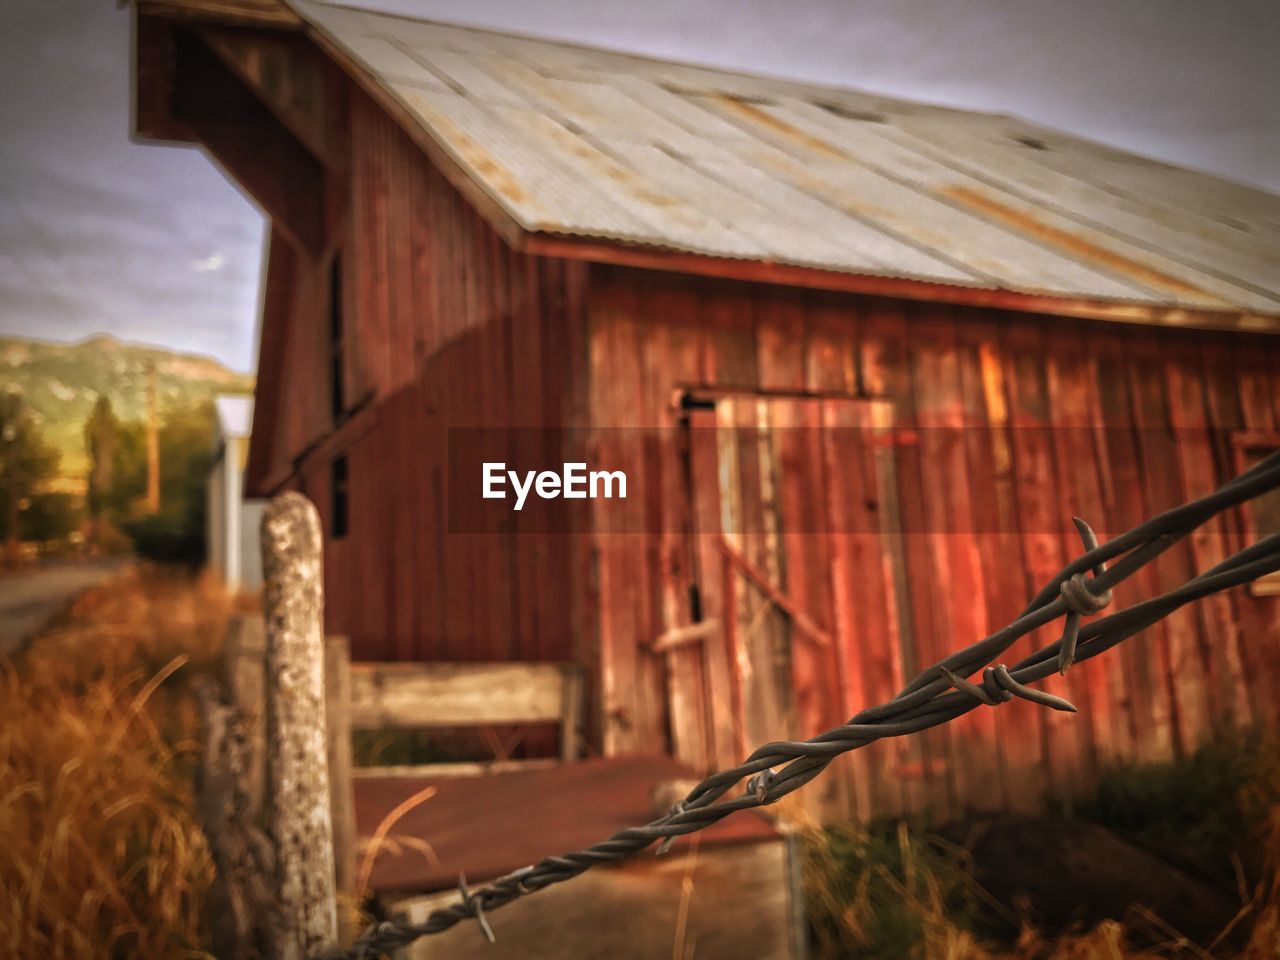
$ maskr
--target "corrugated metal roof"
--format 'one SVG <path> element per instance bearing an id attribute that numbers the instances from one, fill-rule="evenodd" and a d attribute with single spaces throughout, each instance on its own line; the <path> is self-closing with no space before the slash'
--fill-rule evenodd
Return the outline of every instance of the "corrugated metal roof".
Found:
<path id="1" fill-rule="evenodd" d="M 301 15 L 364 67 L 525 231 L 610 240 L 702 254 L 1033 294 L 1251 314 L 1280 315 L 1280 197 L 1092 143 L 1013 118 L 916 104 L 840 89 L 739 74 L 302 0 L 292 0 Z"/>

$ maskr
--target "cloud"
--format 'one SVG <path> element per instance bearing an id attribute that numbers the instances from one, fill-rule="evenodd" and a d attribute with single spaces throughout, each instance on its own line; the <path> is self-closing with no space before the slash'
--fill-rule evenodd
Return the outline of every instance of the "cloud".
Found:
<path id="1" fill-rule="evenodd" d="M 225 256 L 221 252 L 216 252 L 205 258 L 192 260 L 192 266 L 196 272 L 203 273 L 209 273 L 216 272 L 222 269 L 226 262 Z"/>

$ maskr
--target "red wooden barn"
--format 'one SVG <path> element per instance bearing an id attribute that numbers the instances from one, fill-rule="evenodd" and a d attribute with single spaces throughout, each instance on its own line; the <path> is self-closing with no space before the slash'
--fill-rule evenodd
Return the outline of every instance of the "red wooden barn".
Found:
<path id="1" fill-rule="evenodd" d="M 577 660 L 589 670 L 588 742 L 603 755 L 665 750 L 701 769 L 732 761 L 757 740 L 812 733 L 894 693 L 915 669 L 1005 623 L 1079 546 L 1068 519 L 1078 513 L 1107 533 L 1215 486 L 1280 439 L 1280 198 L 998 115 L 978 114 L 315 3 L 260 0 L 136 0 L 136 133 L 145 139 L 199 143 L 271 218 L 248 492 L 305 491 L 324 517 L 329 630 L 348 635 L 363 660 Z M 1273 722 L 1280 697 L 1280 600 L 1262 584 L 1185 609 L 1121 649 L 1047 685 L 1081 704 L 1073 717 L 1015 702 L 920 736 L 859 751 L 811 791 L 858 814 L 1031 804 L 1046 790 L 1067 795 L 1115 758 L 1155 759 L 1188 749 L 1225 723 Z M 482 500 L 483 461 L 525 471 L 575 462 L 626 474 L 626 500 Z M 1274 503 L 1224 517 L 1118 594 L 1120 605 L 1179 582 L 1278 520 Z"/>

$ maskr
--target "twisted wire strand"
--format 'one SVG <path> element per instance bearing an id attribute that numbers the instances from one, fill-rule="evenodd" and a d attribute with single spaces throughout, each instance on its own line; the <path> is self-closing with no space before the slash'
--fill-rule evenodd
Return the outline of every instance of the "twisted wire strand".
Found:
<path id="1" fill-rule="evenodd" d="M 803 741 L 775 741 L 760 746 L 738 766 L 708 776 L 665 815 L 642 826 L 626 829 L 585 849 L 546 858 L 472 891 L 460 880 L 461 900 L 436 910 L 421 922 L 387 921 L 370 926 L 349 949 L 329 948 L 316 955 L 316 960 L 371 960 L 468 919 L 477 919 L 487 937 L 493 936 L 485 915 L 519 897 L 573 878 L 595 865 L 632 857 L 656 842 L 663 853 L 675 838 L 698 831 L 736 812 L 772 804 L 819 775 L 838 756 L 881 739 L 909 735 L 943 724 L 983 705 L 996 706 L 1017 696 L 1053 709 L 1076 711 L 1070 702 L 1027 686 L 1099 655 L 1189 603 L 1280 570 L 1280 533 L 1261 539 L 1176 588 L 1085 624 L 1082 617 L 1098 612 L 1110 602 L 1112 590 L 1215 515 L 1280 486 L 1280 455 L 1278 451 L 1204 497 L 1166 511 L 1101 545 L 1085 523 L 1075 521 L 1086 549 L 1048 582 L 1012 623 L 921 671 L 893 700 L 861 711 L 845 723 Z M 995 662 L 1014 642 L 1060 617 L 1065 617 L 1063 636 L 1010 667 Z M 722 800 L 732 788 L 746 779 L 744 792 Z M 979 684 L 965 679 L 981 670 Z"/>

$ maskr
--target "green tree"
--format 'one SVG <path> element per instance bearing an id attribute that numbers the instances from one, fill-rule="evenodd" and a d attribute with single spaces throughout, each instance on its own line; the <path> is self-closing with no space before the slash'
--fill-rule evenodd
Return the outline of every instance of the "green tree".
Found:
<path id="1" fill-rule="evenodd" d="M 0 395 L 0 523 L 3 527 L 7 555 L 12 560 L 17 558 L 22 512 L 30 503 L 30 498 L 40 490 L 41 485 L 55 474 L 58 466 L 58 453 L 46 443 L 35 420 L 27 409 L 21 394 L 10 392 Z"/>
<path id="2" fill-rule="evenodd" d="M 47 547 L 66 543 L 71 535 L 78 527 L 80 518 L 75 496 L 65 492 L 43 492 L 33 494 L 26 509 L 21 512 L 21 537 L 24 541 L 37 543 Z"/>
<path id="3" fill-rule="evenodd" d="M 119 426 L 109 398 L 100 393 L 85 423 L 84 430 L 85 447 L 89 458 L 86 504 L 92 525 L 91 538 L 96 542 L 99 538 L 100 526 L 113 502 L 117 439 Z"/>
<path id="4" fill-rule="evenodd" d="M 129 518 L 134 511 L 134 507 L 145 496 L 147 468 L 145 425 L 140 420 L 120 423 L 117 433 L 113 461 L 113 486 L 110 504 L 111 515 L 119 523 Z"/>
<path id="5" fill-rule="evenodd" d="M 206 493 L 215 425 L 215 412 L 211 400 L 195 405 L 168 410 L 160 429 L 160 478 L 162 510 L 158 515 L 139 517 L 127 523 L 124 530 L 133 538 L 138 554 L 157 561 L 194 564 L 202 562 L 205 555 L 205 531 Z M 145 491 L 145 433 L 139 425 L 138 434 L 140 456 L 136 464 L 131 460 L 121 465 L 125 472 L 116 479 L 132 490 Z M 126 429 L 121 435 L 130 437 L 122 446 L 133 448 L 132 430 Z"/>

